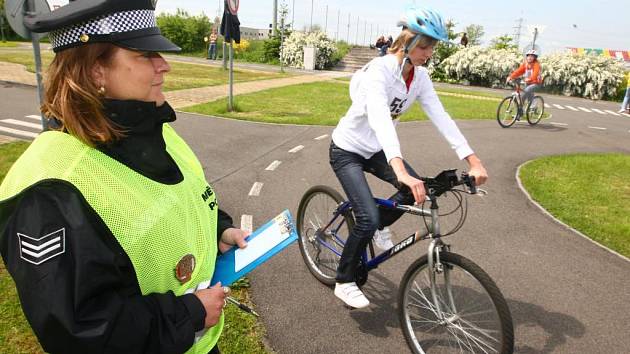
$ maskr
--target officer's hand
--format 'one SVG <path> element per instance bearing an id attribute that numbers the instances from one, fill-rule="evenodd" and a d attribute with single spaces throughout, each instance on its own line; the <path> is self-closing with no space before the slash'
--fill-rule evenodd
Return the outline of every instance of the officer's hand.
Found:
<path id="1" fill-rule="evenodd" d="M 240 248 L 244 248 L 248 245 L 245 239 L 250 233 L 241 229 L 233 228 L 228 228 L 222 233 L 221 238 L 219 244 L 219 249 L 221 253 L 228 251 L 232 246 L 236 245 Z"/>
<path id="2" fill-rule="evenodd" d="M 220 282 L 210 288 L 197 291 L 193 294 L 198 297 L 206 311 L 206 315 L 204 323 L 204 327 L 207 328 L 214 326 L 218 322 L 223 309 L 226 303 L 226 295 Z"/>

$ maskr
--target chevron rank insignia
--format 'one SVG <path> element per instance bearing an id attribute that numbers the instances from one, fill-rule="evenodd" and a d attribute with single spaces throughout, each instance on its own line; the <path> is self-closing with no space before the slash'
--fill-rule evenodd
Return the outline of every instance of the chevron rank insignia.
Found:
<path id="1" fill-rule="evenodd" d="M 17 235 L 19 239 L 20 253 L 21 258 L 26 261 L 33 264 L 38 265 L 65 252 L 65 227 L 44 236 L 36 238 L 19 233 Z"/>

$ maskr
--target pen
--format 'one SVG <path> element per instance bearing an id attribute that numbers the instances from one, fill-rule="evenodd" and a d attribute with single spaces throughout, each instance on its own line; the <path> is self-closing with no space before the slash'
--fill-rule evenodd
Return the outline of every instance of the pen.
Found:
<path id="1" fill-rule="evenodd" d="M 232 297 L 228 296 L 225 299 L 236 306 L 240 309 L 257 317 L 259 317 L 259 313 L 258 315 L 254 310 L 247 306 L 241 303 Z"/>

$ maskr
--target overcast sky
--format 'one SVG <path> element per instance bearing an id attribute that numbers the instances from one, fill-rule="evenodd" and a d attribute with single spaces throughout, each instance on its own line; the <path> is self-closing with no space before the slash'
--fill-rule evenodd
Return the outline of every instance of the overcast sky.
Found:
<path id="1" fill-rule="evenodd" d="M 630 50 L 630 0 L 600 0 L 596 1 L 574 0 L 537 0 L 517 1 L 495 0 L 472 1 L 468 0 L 432 0 L 418 1 L 386 0 L 277 0 L 279 5 L 285 3 L 289 9 L 288 22 L 294 21 L 294 29 L 308 28 L 312 22 L 326 29 L 329 37 L 342 39 L 363 44 L 374 41 L 377 34 L 396 36 L 399 30 L 395 25 L 406 4 L 415 3 L 434 8 L 457 24 L 456 30 L 461 31 L 469 24 L 483 25 L 486 34 L 482 39 L 486 45 L 491 39 L 504 34 L 514 35 L 521 24 L 521 46 L 531 41 L 534 26 L 542 29 L 537 41 L 544 52 L 563 50 L 567 47 L 603 48 L 621 50 Z M 238 16 L 242 26 L 267 29 L 273 18 L 273 0 L 241 0 Z M 204 14 L 212 18 L 222 13 L 223 0 L 158 0 L 157 12 L 174 12 L 178 7 L 193 15 Z M 67 0 L 49 0 L 50 3 L 67 3 Z M 348 15 L 351 23 L 348 27 Z"/>

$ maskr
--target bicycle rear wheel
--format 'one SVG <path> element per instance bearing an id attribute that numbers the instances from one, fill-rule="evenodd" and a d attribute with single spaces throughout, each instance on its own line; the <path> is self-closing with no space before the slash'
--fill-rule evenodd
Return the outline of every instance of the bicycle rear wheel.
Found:
<path id="1" fill-rule="evenodd" d="M 518 106 L 516 101 L 513 96 L 508 96 L 503 99 L 499 105 L 497 111 L 497 120 L 500 126 L 504 128 L 508 128 L 514 124 L 518 117 Z"/>
<path id="2" fill-rule="evenodd" d="M 344 215 L 340 215 L 332 222 L 336 209 L 344 200 L 337 191 L 327 186 L 316 186 L 309 189 L 303 196 L 298 209 L 297 223 L 299 248 L 305 263 L 311 273 L 321 282 L 327 285 L 334 285 L 339 259 L 346 241 L 354 225 L 354 219 L 349 211 Z"/>
<path id="3" fill-rule="evenodd" d="M 478 266 L 464 257 L 450 252 L 440 252 L 440 260 L 444 270 L 440 273 L 435 269 L 429 270 L 426 254 L 410 266 L 402 279 L 398 299 L 398 311 L 405 338 L 414 353 L 513 353 L 513 326 L 510 311 L 504 298 L 492 279 Z M 438 312 L 432 297 L 430 281 L 431 271 L 435 272 L 437 301 L 444 317 L 438 319 Z"/>
<path id="4" fill-rule="evenodd" d="M 527 114 L 527 120 L 530 125 L 534 125 L 538 123 L 542 119 L 544 112 L 544 99 L 540 96 L 534 96 L 528 105 Z"/>

